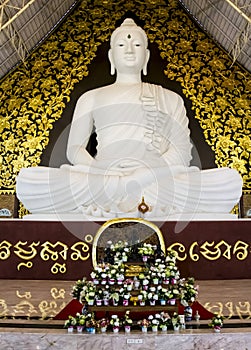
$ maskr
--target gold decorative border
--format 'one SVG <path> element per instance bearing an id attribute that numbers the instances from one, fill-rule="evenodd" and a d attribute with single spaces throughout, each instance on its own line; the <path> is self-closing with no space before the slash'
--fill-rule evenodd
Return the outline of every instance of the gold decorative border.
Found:
<path id="1" fill-rule="evenodd" d="M 16 175 L 22 167 L 37 166 L 40 162 L 41 156 L 49 141 L 50 133 L 56 122 L 61 117 L 75 85 L 89 74 L 89 66 L 96 54 L 98 46 L 109 39 L 117 21 L 130 10 L 145 23 L 145 29 L 151 42 L 157 43 L 162 58 L 166 64 L 165 73 L 167 77 L 180 83 L 184 94 L 192 101 L 192 107 L 203 131 L 206 141 L 215 153 L 217 166 L 221 167 L 225 166 L 236 168 L 243 177 L 244 189 L 251 189 L 251 171 L 249 164 L 251 153 L 251 141 L 250 134 L 251 126 L 250 99 L 251 79 L 250 74 L 236 64 L 232 65 L 231 59 L 201 30 L 194 23 L 181 7 L 177 0 L 163 1 L 149 0 L 145 1 L 139 0 L 134 1 L 122 0 L 117 1 L 83 0 L 80 5 L 66 20 L 55 33 L 50 36 L 30 57 L 27 62 L 1 81 L 0 86 L 0 130 L 1 134 L 0 147 L 0 191 L 14 191 Z"/>

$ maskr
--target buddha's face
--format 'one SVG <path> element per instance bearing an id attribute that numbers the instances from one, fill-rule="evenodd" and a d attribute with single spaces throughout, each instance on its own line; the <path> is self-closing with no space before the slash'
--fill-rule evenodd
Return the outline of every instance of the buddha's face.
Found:
<path id="1" fill-rule="evenodd" d="M 146 48 L 146 44 L 143 35 L 137 30 L 126 30 L 128 29 L 119 31 L 114 39 L 113 44 L 109 52 L 109 57 L 110 61 L 114 66 L 119 73 L 125 73 L 132 74 L 139 73 L 147 63 L 149 58 L 149 50 Z"/>

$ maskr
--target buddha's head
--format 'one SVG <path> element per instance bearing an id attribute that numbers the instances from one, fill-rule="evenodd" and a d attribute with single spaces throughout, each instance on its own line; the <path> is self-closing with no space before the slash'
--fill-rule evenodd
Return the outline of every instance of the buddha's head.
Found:
<path id="1" fill-rule="evenodd" d="M 111 74 L 115 74 L 115 69 L 118 72 L 123 73 L 134 74 L 142 71 L 145 76 L 147 72 L 147 64 L 149 59 L 150 53 L 148 49 L 147 50 L 148 40 L 145 31 L 141 27 L 137 26 L 133 20 L 127 17 L 121 25 L 121 26 L 115 29 L 111 36 L 110 43 L 110 49 L 108 54 L 111 65 Z"/>

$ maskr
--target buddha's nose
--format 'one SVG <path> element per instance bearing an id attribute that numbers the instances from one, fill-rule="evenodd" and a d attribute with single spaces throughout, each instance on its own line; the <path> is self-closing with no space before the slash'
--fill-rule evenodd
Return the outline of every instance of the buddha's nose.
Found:
<path id="1" fill-rule="evenodd" d="M 133 52 L 132 47 L 132 43 L 129 41 L 127 42 L 126 53 L 132 53 Z"/>

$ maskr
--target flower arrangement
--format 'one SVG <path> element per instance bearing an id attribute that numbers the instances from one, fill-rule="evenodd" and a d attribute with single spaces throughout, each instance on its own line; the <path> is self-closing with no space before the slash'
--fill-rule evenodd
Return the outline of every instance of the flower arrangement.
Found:
<path id="1" fill-rule="evenodd" d="M 155 249 L 156 247 L 152 245 L 147 243 L 144 243 L 138 247 L 138 253 L 142 256 L 150 256 L 154 255 Z"/>
<path id="2" fill-rule="evenodd" d="M 150 304 L 150 305 L 154 305 L 157 300 L 158 300 L 158 296 L 157 292 L 153 292 L 155 291 L 151 292 L 148 292 L 147 294 L 147 298 Z"/>
<path id="3" fill-rule="evenodd" d="M 174 329 L 179 328 L 181 326 L 181 322 L 179 314 L 176 312 L 174 312 L 171 318 L 171 323 Z"/>
<path id="4" fill-rule="evenodd" d="M 103 301 L 103 300 L 107 295 L 108 292 L 106 288 L 101 288 L 103 287 L 99 286 L 96 288 L 95 295 L 95 300 L 98 301 Z"/>
<path id="5" fill-rule="evenodd" d="M 106 331 L 106 330 L 110 323 L 109 319 L 105 317 L 101 318 L 101 319 L 97 321 L 97 327 L 101 329 L 101 331 Z"/>
<path id="6" fill-rule="evenodd" d="M 177 284 L 173 284 L 169 285 L 168 289 L 169 299 L 179 299 L 180 297 L 180 292 L 179 281 Z"/>
<path id="7" fill-rule="evenodd" d="M 79 300 L 84 303 L 89 303 L 87 304 L 91 305 L 95 302 L 94 301 L 96 294 L 96 285 L 91 281 L 85 281 L 85 283 L 82 288 L 82 291 L 80 292 L 80 296 Z"/>
<path id="8" fill-rule="evenodd" d="M 159 279 L 161 279 L 161 272 L 158 266 L 154 265 L 150 267 L 149 272 L 149 273 L 151 280 L 154 284 L 158 284 L 159 283 Z"/>
<path id="9" fill-rule="evenodd" d="M 166 278 L 168 278 L 172 281 L 171 282 L 175 283 L 175 280 L 179 279 L 180 275 L 178 268 L 176 265 L 177 254 L 178 253 L 173 250 L 167 250 L 165 261 L 166 266 L 165 271 Z"/>
<path id="10" fill-rule="evenodd" d="M 109 259 L 112 264 L 120 264 L 127 261 L 129 256 L 130 256 L 132 250 L 129 246 L 127 241 L 123 241 L 119 240 L 118 242 L 114 243 L 112 241 L 108 241 L 108 246 L 105 251 L 109 255 Z"/>
<path id="11" fill-rule="evenodd" d="M 211 320 L 208 325 L 213 328 L 218 331 L 220 331 L 220 330 L 223 326 L 223 324 L 224 316 L 218 314 L 214 316 Z"/>
<path id="12" fill-rule="evenodd" d="M 112 300 L 113 304 L 114 305 L 118 305 L 119 299 L 120 299 L 120 295 L 118 291 L 116 290 L 112 290 L 110 294 L 110 299 Z"/>
<path id="13" fill-rule="evenodd" d="M 78 313 L 76 313 L 75 317 L 71 315 L 69 315 L 67 320 L 66 321 L 65 320 L 64 327 L 69 329 L 67 330 L 72 332 L 74 328 L 77 328 L 78 332 L 82 332 L 84 325 L 85 327 L 86 321 L 86 316 L 82 314 Z"/>
<path id="14" fill-rule="evenodd" d="M 73 287 L 72 288 L 71 294 L 74 299 L 80 300 L 80 295 L 82 291 L 84 286 L 87 284 L 87 280 L 84 276 L 82 280 L 77 280 L 77 281 Z"/>
<path id="15" fill-rule="evenodd" d="M 115 253 L 114 256 L 114 263 L 120 263 L 125 262 L 127 261 L 131 251 L 131 247 L 128 246 L 128 242 L 124 241 L 118 241 L 118 242 L 111 246 L 111 250 Z"/>
<path id="16" fill-rule="evenodd" d="M 94 282 L 95 283 L 100 283 L 101 281 L 105 281 L 105 283 L 107 279 L 107 275 L 110 267 L 110 264 L 100 263 L 102 264 L 98 264 L 91 273 L 90 275 Z"/>
<path id="17" fill-rule="evenodd" d="M 85 277 L 81 280 L 78 280 L 72 290 L 72 295 L 81 302 L 90 305 L 95 301 L 98 306 L 103 304 L 106 305 L 122 305 L 126 307 L 131 300 L 136 306 L 137 300 L 142 307 L 147 302 L 151 305 L 155 305 L 157 302 L 164 306 L 168 301 L 171 305 L 175 305 L 176 299 L 180 299 L 184 306 L 195 301 L 198 294 L 198 286 L 195 287 L 194 278 L 181 279 L 178 268 L 176 265 L 177 253 L 172 250 L 168 250 L 166 256 L 159 254 L 157 247 L 147 243 L 138 243 L 131 249 L 127 242 L 119 241 L 115 244 L 110 243 L 108 249 L 114 258 L 112 264 L 105 255 L 104 260 L 107 263 L 99 263 L 93 270 L 91 274 L 92 281 L 88 281 Z M 145 264 L 138 276 L 130 278 L 125 274 L 124 255 L 138 258 L 139 259 L 145 254 L 152 257 L 150 263 Z M 180 324 L 179 314 L 174 313 L 172 317 L 167 314 L 160 313 L 153 316 L 149 319 L 140 321 L 142 326 L 144 325 L 148 326 L 153 324 L 158 325 L 163 329 L 168 324 L 176 325 Z M 71 324 L 77 325 L 78 320 L 72 316 L 65 324 Z M 95 325 L 99 327 L 101 323 L 97 323 L 93 317 L 92 319 L 84 321 L 91 325 Z M 121 321 L 113 315 L 111 322 L 111 327 L 116 322 L 121 326 Z M 123 322 L 124 326 L 127 319 L 132 323 L 128 313 L 126 313 Z M 158 282 L 155 283 L 155 277 Z"/>
<path id="18" fill-rule="evenodd" d="M 177 252 L 171 249 L 168 249 L 166 253 L 166 256 L 165 261 L 167 262 L 171 262 L 176 263 L 176 260 L 178 256 Z"/>
<path id="19" fill-rule="evenodd" d="M 138 299 L 139 301 L 143 301 L 143 302 L 147 300 L 147 298 L 148 294 L 146 290 L 140 290 L 139 294 L 138 295 Z"/>
<path id="20" fill-rule="evenodd" d="M 130 317 L 130 310 L 127 310 L 122 321 L 122 324 L 125 326 L 132 326 L 133 322 L 133 321 Z"/>
<path id="21" fill-rule="evenodd" d="M 119 329 L 121 325 L 121 321 L 119 317 L 117 316 L 119 315 L 114 314 L 113 316 L 112 314 L 110 321 L 110 325 L 111 325 L 113 329 L 117 329 L 117 330 Z"/>
<path id="22" fill-rule="evenodd" d="M 185 279 L 181 279 L 179 285 L 180 294 L 181 304 L 185 306 L 187 306 L 195 301 L 198 295 L 198 286 L 195 286 L 195 283 L 194 278 L 191 277 L 186 280 Z"/>
<path id="23" fill-rule="evenodd" d="M 167 327 L 171 325 L 171 319 L 170 315 L 166 312 L 165 313 L 164 311 L 160 313 L 159 324 L 159 328 L 163 330 L 167 329 Z"/>
<path id="24" fill-rule="evenodd" d="M 97 326 L 97 322 L 95 318 L 95 316 L 93 312 L 92 312 L 85 314 L 85 325 L 88 332 L 88 329 L 95 329 Z"/>
<path id="25" fill-rule="evenodd" d="M 149 319 L 144 318 L 144 319 L 138 321 L 137 324 L 140 325 L 140 326 L 145 328 L 149 327 L 150 323 Z"/>
<path id="26" fill-rule="evenodd" d="M 119 295 L 119 299 L 121 299 L 121 301 L 122 305 L 127 306 L 131 295 L 129 291 L 128 292 L 127 288 L 122 287 L 117 291 Z"/>
<path id="27" fill-rule="evenodd" d="M 124 266 L 125 265 L 121 264 L 109 265 L 109 269 L 107 271 L 107 275 L 109 284 L 114 284 L 117 280 L 122 279 L 124 279 L 124 275 L 125 269 L 124 271 Z"/>
<path id="28" fill-rule="evenodd" d="M 134 280 L 129 278 L 125 280 L 124 281 L 124 287 L 129 291 L 131 291 L 133 287 L 134 283 Z"/>
<path id="29" fill-rule="evenodd" d="M 163 301 L 166 302 L 169 298 L 170 300 L 168 293 L 168 289 L 161 286 L 158 287 L 160 287 L 158 291 L 159 300 L 163 302 Z"/>
<path id="30" fill-rule="evenodd" d="M 157 330 L 160 323 L 160 318 L 161 318 L 160 314 L 156 313 L 158 314 L 153 315 L 149 315 L 148 317 L 149 323 L 150 321 L 150 325 L 153 329 Z"/>
<path id="31" fill-rule="evenodd" d="M 108 327 L 110 323 L 109 319 L 105 317 L 101 318 L 98 322 L 98 323 L 100 326 L 101 327 Z"/>
<path id="32" fill-rule="evenodd" d="M 73 327 L 77 326 L 77 321 L 76 317 L 72 316 L 73 315 L 69 315 L 67 320 L 65 321 L 64 326 L 66 328 Z"/>

